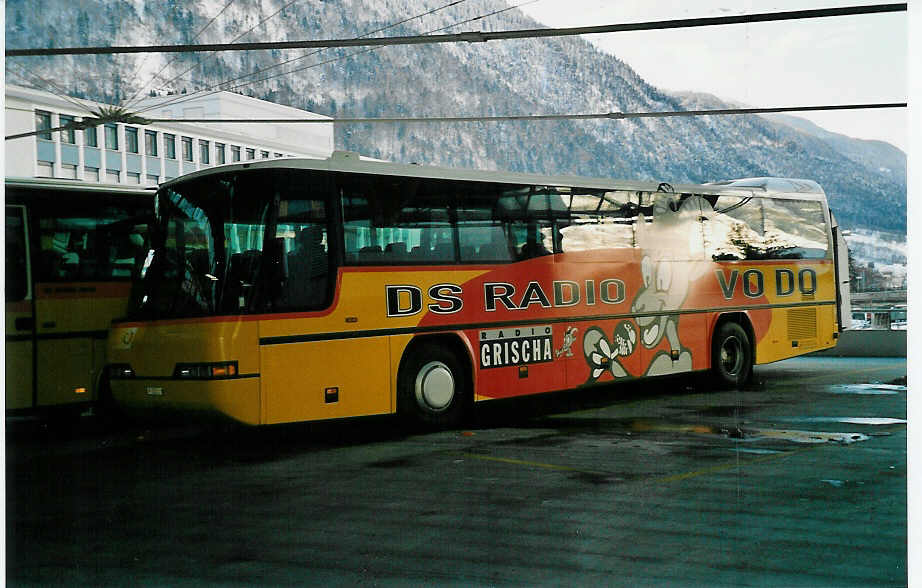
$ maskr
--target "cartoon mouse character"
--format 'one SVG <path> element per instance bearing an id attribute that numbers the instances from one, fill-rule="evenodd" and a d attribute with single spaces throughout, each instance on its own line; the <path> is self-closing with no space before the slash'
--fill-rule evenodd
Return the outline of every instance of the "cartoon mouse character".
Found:
<path id="1" fill-rule="evenodd" d="M 690 350 L 682 345 L 679 335 L 679 315 L 670 313 L 679 310 L 687 297 L 690 285 L 704 268 L 703 259 L 703 239 L 698 221 L 702 208 L 700 196 L 680 196 L 670 192 L 656 192 L 653 201 L 653 219 L 649 222 L 641 213 L 636 226 L 636 243 L 645 252 L 641 262 L 642 285 L 632 304 L 632 313 L 639 315 L 636 320 L 640 333 L 640 342 L 647 349 L 660 349 L 648 365 L 645 375 L 656 375 L 690 371 L 692 367 L 692 355 Z"/>
<path id="2" fill-rule="evenodd" d="M 692 356 L 689 350 L 681 345 L 678 330 L 678 316 L 674 314 L 647 314 L 679 309 L 686 297 L 689 285 L 688 264 L 679 263 L 665 259 L 654 261 L 650 256 L 644 256 L 641 264 L 643 284 L 632 304 L 632 313 L 640 315 L 635 319 L 640 332 L 639 340 L 646 349 L 656 349 L 664 338 L 668 344 L 668 349 L 657 352 L 647 369 L 646 375 L 656 375 L 688 371 L 692 370 Z"/>
<path id="3" fill-rule="evenodd" d="M 649 219 L 643 214 L 638 215 L 635 227 L 636 246 L 644 252 L 641 263 L 642 284 L 632 303 L 631 311 L 635 316 L 636 327 L 629 321 L 623 321 L 616 326 L 611 342 L 598 326 L 587 329 L 583 341 L 584 354 L 591 369 L 589 381 L 593 381 L 609 370 L 614 378 L 630 375 L 618 360 L 633 353 L 636 341 L 649 350 L 657 350 L 645 371 L 645 375 L 658 375 L 690 371 L 692 367 L 692 352 L 680 341 L 678 312 L 687 297 L 690 285 L 706 268 L 703 262 L 703 245 L 698 219 L 702 208 L 698 196 L 680 196 L 671 192 L 658 192 L 653 195 L 653 217 Z"/>

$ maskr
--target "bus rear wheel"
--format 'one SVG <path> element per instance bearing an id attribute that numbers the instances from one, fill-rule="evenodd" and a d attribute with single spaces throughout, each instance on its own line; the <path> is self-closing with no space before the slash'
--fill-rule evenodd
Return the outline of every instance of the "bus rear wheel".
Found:
<path id="1" fill-rule="evenodd" d="M 722 387 L 740 387 L 748 381 L 752 370 L 752 360 L 751 343 L 745 330 L 738 324 L 734 322 L 725 322 L 717 328 L 712 344 L 712 373 L 717 384 Z"/>
<path id="2" fill-rule="evenodd" d="M 450 427 L 459 424 L 463 418 L 468 399 L 468 390 L 467 379 L 461 363 L 454 352 L 438 344 L 417 344 L 410 350 L 398 375 L 398 411 L 402 416 L 425 426 L 440 427 Z"/>

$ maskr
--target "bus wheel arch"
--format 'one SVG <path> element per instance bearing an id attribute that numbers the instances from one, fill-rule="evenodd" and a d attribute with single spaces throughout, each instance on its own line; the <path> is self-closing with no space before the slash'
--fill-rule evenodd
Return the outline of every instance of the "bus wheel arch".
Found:
<path id="1" fill-rule="evenodd" d="M 461 339 L 454 335 L 425 335 L 414 338 L 405 349 L 398 369 L 397 384 L 397 413 L 403 417 L 426 426 L 447 427 L 458 425 L 473 405 L 473 376 L 470 354 Z"/>
<path id="2" fill-rule="evenodd" d="M 715 323 L 711 338 L 711 372 L 714 380 L 720 387 L 739 387 L 748 382 L 752 376 L 752 369 L 756 359 L 754 330 L 750 321 L 745 313 L 728 313 L 720 316 Z"/>

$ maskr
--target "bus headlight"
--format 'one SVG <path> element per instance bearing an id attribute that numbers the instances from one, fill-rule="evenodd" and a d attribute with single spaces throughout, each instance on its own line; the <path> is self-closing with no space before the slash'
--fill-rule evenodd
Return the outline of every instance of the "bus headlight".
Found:
<path id="1" fill-rule="evenodd" d="M 183 379 L 215 379 L 235 377 L 238 373 L 238 368 L 237 361 L 228 361 L 224 362 L 196 363 L 184 363 L 176 364 L 173 375 L 174 378 Z"/>

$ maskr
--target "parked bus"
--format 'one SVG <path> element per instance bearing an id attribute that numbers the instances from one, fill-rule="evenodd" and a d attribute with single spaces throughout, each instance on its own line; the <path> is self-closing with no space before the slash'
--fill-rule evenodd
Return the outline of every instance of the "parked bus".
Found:
<path id="1" fill-rule="evenodd" d="M 132 270 L 147 251 L 143 238 L 153 211 L 154 190 L 87 183 L 71 180 L 6 178 L 5 184 L 6 223 L 5 228 L 5 267 L 6 325 L 5 396 L 7 415 L 44 409 L 72 408 L 82 410 L 96 400 L 96 387 L 105 364 L 106 338 L 111 319 L 125 314 L 130 291 Z"/>
<path id="2" fill-rule="evenodd" d="M 223 415 L 240 422 L 257 425 L 399 412 L 438 426 L 456 423 L 474 402 L 653 376 L 710 370 L 726 385 L 745 383 L 754 363 L 766 363 L 834 346 L 845 316 L 838 268 L 846 266 L 833 237 L 835 225 L 820 187 L 813 181 L 762 178 L 704 185 L 679 185 L 458 170 L 370 161 L 346 152 L 324 160 L 280 160 L 228 166 L 197 172 L 161 186 L 152 241 L 126 321 L 116 322 L 109 338 L 109 375 L 115 401 L 130 411 L 149 414 L 160 410 Z"/>

